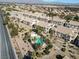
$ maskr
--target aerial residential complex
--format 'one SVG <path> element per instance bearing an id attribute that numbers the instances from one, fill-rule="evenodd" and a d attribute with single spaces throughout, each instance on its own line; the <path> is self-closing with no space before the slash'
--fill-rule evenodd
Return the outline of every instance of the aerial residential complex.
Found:
<path id="1" fill-rule="evenodd" d="M 5 18 L 4 21 L 3 25 L 6 26 L 6 27 L 8 31 L 8 35 L 9 33 L 11 43 L 13 47 L 14 52 L 15 50 L 16 58 L 19 59 L 79 59 L 79 8 L 73 7 L 60 6 L 44 5 L 29 5 L 21 4 L 23 5 L 15 4 L 8 4 L 5 6 L 6 5 L 1 5 L 1 11 L 5 13 L 4 18 Z"/>

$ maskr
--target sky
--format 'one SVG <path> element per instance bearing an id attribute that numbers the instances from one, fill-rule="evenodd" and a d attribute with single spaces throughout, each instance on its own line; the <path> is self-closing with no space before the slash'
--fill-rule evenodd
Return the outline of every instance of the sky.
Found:
<path id="1" fill-rule="evenodd" d="M 79 3 L 79 0 L 0 0 L 0 2 L 15 2 L 13 1 L 17 2 L 21 2 L 24 3 L 22 2 L 30 3 L 28 2 L 33 2 L 38 3 L 36 2 L 40 3 L 38 2 L 49 3 L 57 2 L 70 3 Z"/>
<path id="2" fill-rule="evenodd" d="M 79 3 L 79 0 L 44 0 L 42 1 L 49 2 L 58 2 L 69 3 Z"/>

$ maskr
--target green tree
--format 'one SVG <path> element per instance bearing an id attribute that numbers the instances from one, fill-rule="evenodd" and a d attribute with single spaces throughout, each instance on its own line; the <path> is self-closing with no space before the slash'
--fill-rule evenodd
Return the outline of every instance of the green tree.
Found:
<path id="1" fill-rule="evenodd" d="M 10 16 L 10 13 L 8 12 L 5 14 L 8 16 Z"/>
<path id="2" fill-rule="evenodd" d="M 13 9 L 9 8 L 6 8 L 6 11 L 11 11 Z"/>
<path id="3" fill-rule="evenodd" d="M 50 27 L 49 32 L 51 34 L 55 33 L 54 32 Z"/>
<path id="4" fill-rule="evenodd" d="M 10 20 L 8 16 L 6 16 L 4 21 L 3 24 L 3 25 L 7 25 Z"/>
<path id="5" fill-rule="evenodd" d="M 41 57 L 42 54 L 40 52 L 36 52 L 36 56 L 39 57 Z"/>
<path id="6" fill-rule="evenodd" d="M 48 14 L 47 12 L 47 16 L 52 17 L 57 15 L 57 14 L 49 12 Z"/>
<path id="7" fill-rule="evenodd" d="M 63 18 L 68 22 L 71 20 L 72 20 L 72 16 L 70 15 L 68 15 Z"/>
<path id="8" fill-rule="evenodd" d="M 31 42 L 31 39 L 28 39 L 29 42 Z"/>
<path id="9" fill-rule="evenodd" d="M 24 41 L 29 40 L 27 41 L 31 42 L 29 32 L 26 32 L 24 38 L 23 39 Z"/>
<path id="10" fill-rule="evenodd" d="M 63 19 L 65 15 L 63 12 L 58 16 Z"/>
<path id="11" fill-rule="evenodd" d="M 56 58 L 59 59 L 63 59 L 63 56 L 59 55 L 56 55 Z"/>
<path id="12" fill-rule="evenodd" d="M 54 46 L 52 44 L 48 44 L 48 46 L 44 49 L 48 50 L 52 48 Z"/>
<path id="13" fill-rule="evenodd" d="M 44 28 L 40 26 L 35 26 L 35 29 L 32 29 L 33 31 L 39 34 L 43 31 L 44 31 Z"/>
<path id="14" fill-rule="evenodd" d="M 18 29 L 15 27 L 10 28 L 12 29 L 11 32 L 11 36 L 13 37 L 17 35 L 18 35 Z"/>
<path id="15" fill-rule="evenodd" d="M 43 52 L 46 54 L 49 54 L 50 52 L 50 51 L 45 49 Z"/>
<path id="16" fill-rule="evenodd" d="M 15 26 L 13 25 L 15 24 L 11 23 L 9 25 L 8 23 L 8 28 L 10 28 L 11 30 L 11 28 Z"/>
<path id="17" fill-rule="evenodd" d="M 50 38 L 52 38 L 52 37 L 55 32 L 55 31 L 50 28 L 49 30 Z"/>
<path id="18" fill-rule="evenodd" d="M 61 51 L 65 52 L 66 50 L 66 48 L 61 48 Z"/>
<path id="19" fill-rule="evenodd" d="M 74 15 L 74 20 L 77 21 L 79 21 L 79 16 L 77 14 L 75 17 Z"/>

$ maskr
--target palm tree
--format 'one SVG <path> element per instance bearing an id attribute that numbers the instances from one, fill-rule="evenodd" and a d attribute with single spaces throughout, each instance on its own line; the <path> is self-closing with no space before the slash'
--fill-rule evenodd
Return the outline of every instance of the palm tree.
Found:
<path id="1" fill-rule="evenodd" d="M 51 38 L 55 32 L 55 31 L 50 28 L 49 30 L 50 36 Z"/>

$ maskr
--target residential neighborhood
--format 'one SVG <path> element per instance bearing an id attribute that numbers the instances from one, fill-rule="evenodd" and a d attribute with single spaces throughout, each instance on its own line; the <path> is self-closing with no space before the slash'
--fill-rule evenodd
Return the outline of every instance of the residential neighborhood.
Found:
<path id="1" fill-rule="evenodd" d="M 11 5 L 2 6 L 1 10 L 7 15 L 3 16 L 5 17 L 4 23 L 3 25 L 7 27 L 11 38 L 12 45 L 15 51 L 18 58 L 19 59 L 79 59 L 79 10 L 73 11 L 76 9 L 71 7 L 68 8 L 64 6 L 60 6 L 42 5 L 44 6 L 40 5 L 25 5 L 27 4 L 20 5 L 16 4 L 15 6 L 15 4 L 11 4 Z"/>

